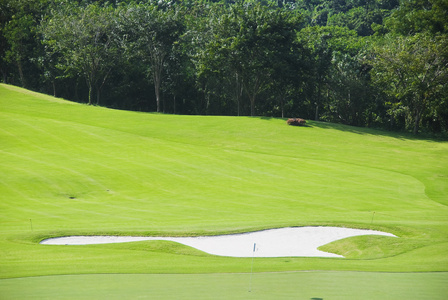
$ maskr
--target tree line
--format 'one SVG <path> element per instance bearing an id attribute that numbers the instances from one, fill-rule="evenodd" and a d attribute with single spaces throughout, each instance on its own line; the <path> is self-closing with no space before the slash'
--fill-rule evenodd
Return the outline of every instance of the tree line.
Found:
<path id="1" fill-rule="evenodd" d="M 277 0 L 156 0 L 138 1 L 1 0 L 0 5 L 0 67 L 3 82 L 20 86 L 75 101 L 121 109 L 181 114 L 240 115 L 279 117 L 296 117 L 361 126 L 416 132 L 448 133 L 448 4 L 447 0 Z"/>

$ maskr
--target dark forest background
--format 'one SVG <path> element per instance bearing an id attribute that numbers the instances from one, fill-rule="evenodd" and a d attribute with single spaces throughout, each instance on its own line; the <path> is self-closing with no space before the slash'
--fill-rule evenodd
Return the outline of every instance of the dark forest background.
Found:
<path id="1" fill-rule="evenodd" d="M 127 110 L 181 114 L 230 115 L 245 115 L 275 117 L 297 117 L 367 127 L 446 135 L 448 130 L 448 0 L 381 0 L 211 1 L 181 0 L 165 1 L 67 1 L 45 0 L 0 0 L 0 69 L 3 82 L 79 102 Z"/>

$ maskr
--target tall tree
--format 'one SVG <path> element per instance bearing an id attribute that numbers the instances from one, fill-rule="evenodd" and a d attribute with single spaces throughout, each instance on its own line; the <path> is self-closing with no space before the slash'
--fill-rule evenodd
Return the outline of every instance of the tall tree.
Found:
<path id="1" fill-rule="evenodd" d="M 255 109 L 257 97 L 270 86 L 271 82 L 275 80 L 274 75 L 282 76 L 281 72 L 276 72 L 276 67 L 283 65 L 281 61 L 287 61 L 292 54 L 291 50 L 296 37 L 296 32 L 299 28 L 300 20 L 288 12 L 272 6 L 264 6 L 259 3 L 238 3 L 230 7 L 229 13 L 220 19 L 221 28 L 219 36 L 210 43 L 215 47 L 215 51 L 230 71 L 237 87 L 236 95 L 240 94 L 239 83 L 250 100 L 250 113 L 253 117 L 256 113 Z"/>
<path id="2" fill-rule="evenodd" d="M 298 36 L 299 41 L 308 49 L 311 63 L 309 67 L 311 75 L 305 84 L 307 84 L 310 96 L 309 98 L 310 106 L 314 106 L 314 119 L 318 121 L 320 117 L 326 101 L 325 97 L 328 93 L 329 85 L 329 79 L 333 71 L 333 52 L 347 53 L 356 52 L 353 48 L 356 43 L 356 33 L 345 28 L 334 26 L 328 26 L 322 27 L 314 26 L 305 28 L 301 30 Z"/>
<path id="3" fill-rule="evenodd" d="M 373 55 L 371 61 L 373 68 L 371 73 L 375 83 L 380 86 L 390 95 L 396 98 L 401 106 L 407 107 L 409 113 L 408 117 L 412 119 L 414 135 L 418 132 L 422 117 L 436 102 L 438 97 L 447 98 L 447 91 L 446 84 L 448 81 L 448 40 L 446 35 L 433 36 L 427 33 L 423 33 L 412 36 L 401 36 L 391 35 L 387 36 L 385 40 L 377 44 L 373 49 Z"/>
<path id="4" fill-rule="evenodd" d="M 177 44 L 184 28 L 179 12 L 176 8 L 169 5 L 161 4 L 142 4 L 130 4 L 120 17 L 125 38 L 124 43 L 128 54 L 138 57 L 143 62 L 148 64 L 148 70 L 153 81 L 157 106 L 157 112 L 161 112 L 161 86 L 166 65 L 169 61 L 168 59 L 173 51 L 173 47 Z"/>
<path id="5" fill-rule="evenodd" d="M 93 93 L 96 89 L 96 104 L 99 104 L 101 91 L 108 77 L 116 58 L 117 50 L 113 37 L 114 27 L 114 16 L 115 10 L 110 6 L 100 6 L 96 4 L 90 4 L 84 7 L 75 4 L 65 3 L 62 7 L 58 7 L 52 11 L 51 17 L 42 24 L 42 31 L 44 42 L 48 47 L 49 51 L 53 51 L 61 55 L 61 59 L 57 66 L 64 71 L 67 76 L 76 76 L 80 75 L 85 78 L 88 88 L 88 103 L 93 104 Z"/>
<path id="6" fill-rule="evenodd" d="M 327 108 L 324 116 L 326 120 L 333 122 L 340 122 L 346 124 L 357 126 L 362 126 L 368 124 L 368 119 L 372 105 L 372 99 L 370 95 L 369 66 L 362 61 L 363 53 L 352 56 L 346 53 L 336 51 L 333 53 L 332 66 L 332 71 L 329 80 L 329 89 L 330 99 L 327 100 Z"/>
<path id="7" fill-rule="evenodd" d="M 0 4 L 0 39 L 1 43 L 0 50 L 0 60 L 2 64 L 1 68 L 5 82 L 9 73 L 17 74 L 21 86 L 29 88 L 38 88 L 39 69 L 36 60 L 41 54 L 42 50 L 42 46 L 37 34 L 37 30 L 39 23 L 49 4 L 49 0 L 3 0 Z M 8 73 L 7 69 L 16 69 L 13 71 Z"/>

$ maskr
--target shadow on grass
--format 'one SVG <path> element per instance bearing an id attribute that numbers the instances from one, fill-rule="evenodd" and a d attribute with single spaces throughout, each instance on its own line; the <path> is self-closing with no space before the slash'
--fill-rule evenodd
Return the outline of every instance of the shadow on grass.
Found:
<path id="1" fill-rule="evenodd" d="M 448 136 L 442 135 L 441 136 L 422 133 L 415 135 L 409 132 L 390 131 L 383 129 L 378 129 L 363 127 L 358 127 L 354 126 L 335 123 L 330 123 L 318 121 L 307 120 L 306 124 L 302 126 L 298 126 L 296 127 L 315 128 L 330 129 L 353 133 L 361 135 L 379 135 L 392 138 L 403 140 L 417 140 L 435 142 L 448 142 Z M 262 119 L 268 120 L 273 118 L 264 117 L 260 118 Z M 288 119 L 284 118 L 285 122 Z"/>
<path id="2" fill-rule="evenodd" d="M 349 125 L 334 123 L 320 121 L 306 120 L 307 123 L 305 125 L 297 126 L 292 127 L 305 128 L 315 128 L 330 129 L 353 133 L 361 135 L 378 135 L 397 139 L 402 140 L 410 140 L 436 142 L 448 142 L 448 135 L 437 135 L 425 133 L 419 133 L 415 135 L 409 132 L 397 131 L 389 131 L 385 129 L 380 129 L 364 127 L 358 127 Z M 263 116 L 251 117 L 256 118 L 267 121 L 272 120 L 284 120 L 286 125 L 287 118 L 283 118 Z"/>
<path id="3" fill-rule="evenodd" d="M 384 136 L 398 139 L 403 140 L 419 140 L 437 142 L 448 141 L 448 136 L 437 136 L 424 133 L 420 133 L 416 135 L 408 132 L 388 131 L 384 129 L 378 129 L 363 127 L 359 127 L 341 124 L 333 123 L 329 123 L 318 121 L 310 121 L 308 124 L 312 127 L 327 129 L 333 129 L 363 135 L 380 135 Z"/>

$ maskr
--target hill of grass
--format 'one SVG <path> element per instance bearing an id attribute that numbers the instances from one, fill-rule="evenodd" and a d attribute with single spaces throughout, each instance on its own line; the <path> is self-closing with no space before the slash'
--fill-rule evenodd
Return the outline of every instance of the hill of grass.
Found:
<path id="1" fill-rule="evenodd" d="M 207 235 L 248 231 L 288 226 L 325 225 L 382 230 L 396 234 L 400 238 L 380 237 L 357 237 L 335 242 L 323 247 L 325 251 L 346 255 L 347 259 L 309 258 L 257 258 L 254 268 L 255 272 L 310 270 L 406 272 L 425 272 L 448 271 L 448 142 L 421 139 L 374 130 L 310 121 L 307 127 L 288 127 L 282 119 L 235 117 L 165 115 L 121 111 L 73 103 L 6 85 L 0 85 L 0 278 L 65 274 L 130 273 L 217 273 L 250 272 L 250 259 L 211 256 L 184 246 L 168 242 L 144 242 L 110 245 L 72 246 L 46 246 L 37 244 L 41 239 L 54 236 L 78 234 L 159 235 Z"/>

